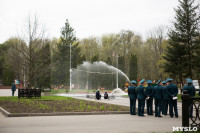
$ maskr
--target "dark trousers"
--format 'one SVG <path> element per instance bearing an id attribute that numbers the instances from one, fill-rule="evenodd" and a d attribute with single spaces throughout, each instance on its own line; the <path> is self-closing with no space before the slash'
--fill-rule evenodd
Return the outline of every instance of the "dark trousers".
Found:
<path id="1" fill-rule="evenodd" d="M 169 101 L 169 105 L 170 115 L 172 118 L 174 115 L 175 112 L 175 117 L 178 117 L 177 102 L 177 100 L 170 99 Z M 174 113 L 173 111 L 174 109 Z"/>
<path id="2" fill-rule="evenodd" d="M 153 99 L 148 99 L 147 102 L 147 113 L 148 115 L 152 115 L 153 113 L 153 108 L 152 110 L 153 106 Z"/>
<path id="3" fill-rule="evenodd" d="M 168 107 L 169 103 L 168 100 L 164 100 L 164 115 L 167 115 L 168 111 Z"/>
<path id="4" fill-rule="evenodd" d="M 135 115 L 136 114 L 135 110 L 136 106 L 136 99 L 130 99 L 130 113 L 131 115 Z"/>
<path id="5" fill-rule="evenodd" d="M 162 116 L 160 115 L 162 108 L 162 100 L 160 99 L 155 99 L 155 116 L 157 117 L 158 116 Z"/>
<path id="6" fill-rule="evenodd" d="M 15 91 L 13 89 L 12 92 L 12 96 L 14 96 Z"/>
<path id="7" fill-rule="evenodd" d="M 139 101 L 138 99 L 138 116 L 144 116 L 144 113 L 145 101 L 144 99 L 140 99 Z"/>
<path id="8" fill-rule="evenodd" d="M 164 99 L 162 99 L 161 102 L 161 111 L 163 115 L 164 113 Z"/>
<path id="9" fill-rule="evenodd" d="M 96 98 L 96 99 L 100 100 L 98 99 L 101 99 L 101 95 L 97 95 Z"/>

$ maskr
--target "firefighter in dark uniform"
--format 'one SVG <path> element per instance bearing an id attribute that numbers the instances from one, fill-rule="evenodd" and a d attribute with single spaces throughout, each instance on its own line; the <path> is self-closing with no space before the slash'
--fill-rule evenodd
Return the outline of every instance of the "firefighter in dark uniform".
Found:
<path id="1" fill-rule="evenodd" d="M 162 104 L 163 90 L 162 83 L 161 82 L 161 78 L 157 83 L 158 85 L 154 87 L 154 91 L 155 103 L 155 117 L 163 117 L 161 116 Z"/>
<path id="2" fill-rule="evenodd" d="M 106 91 L 104 94 L 104 99 L 108 99 L 109 97 L 108 98 L 108 93 Z"/>
<path id="3" fill-rule="evenodd" d="M 145 81 L 143 78 L 140 82 L 140 84 L 137 88 L 137 92 L 138 106 L 138 116 L 144 116 L 144 114 L 145 100 L 146 96 L 145 91 L 145 87 L 143 85 Z"/>
<path id="4" fill-rule="evenodd" d="M 136 101 L 137 95 L 136 88 L 135 84 L 136 86 L 136 82 L 137 81 L 133 80 L 131 82 L 132 86 L 131 84 L 128 88 L 128 94 L 130 101 L 130 114 L 132 115 L 136 115 L 136 110 L 135 112 L 136 106 Z"/>
<path id="5" fill-rule="evenodd" d="M 147 80 L 148 86 L 146 87 L 146 91 L 147 99 L 146 97 L 147 109 L 147 114 L 149 115 L 153 115 L 153 87 L 151 85 L 152 81 L 151 80 Z"/>
<path id="6" fill-rule="evenodd" d="M 101 97 L 99 89 L 98 90 L 96 93 L 96 99 L 99 100 L 101 99 Z"/>
<path id="7" fill-rule="evenodd" d="M 193 86 L 192 79 L 188 79 L 190 78 L 186 79 L 187 83 L 188 84 L 184 86 L 183 91 L 187 91 L 187 93 L 190 97 L 195 96 L 195 87 Z M 191 100 L 189 105 L 190 111 L 190 117 L 193 117 L 193 105 Z"/>
<path id="8" fill-rule="evenodd" d="M 169 93 L 166 86 L 167 86 L 167 81 L 163 81 L 162 83 L 163 85 L 163 90 L 164 100 L 164 104 L 163 108 L 164 110 L 164 115 L 167 115 L 168 111 L 169 101 Z"/>
<path id="9" fill-rule="evenodd" d="M 167 89 L 169 93 L 169 103 L 170 117 L 174 117 L 174 113 L 175 114 L 175 117 L 178 118 L 177 102 L 177 98 L 178 90 L 177 86 L 172 83 L 173 79 L 168 78 L 167 81 L 168 82 Z M 174 112 L 173 111 L 174 109 Z"/>

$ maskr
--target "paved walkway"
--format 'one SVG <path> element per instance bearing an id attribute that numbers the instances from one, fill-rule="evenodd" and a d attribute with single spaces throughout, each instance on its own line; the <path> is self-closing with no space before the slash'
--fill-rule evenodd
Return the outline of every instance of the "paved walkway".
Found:
<path id="1" fill-rule="evenodd" d="M 11 89 L 0 89 L 0 96 L 12 96 L 12 92 Z M 18 89 L 16 89 L 14 96 L 18 96 Z"/>
<path id="2" fill-rule="evenodd" d="M 156 118 L 152 116 L 140 117 L 136 116 L 132 116 L 128 114 L 120 115 L 88 115 L 84 116 L 80 115 L 74 116 L 54 116 L 32 117 L 21 117 L 7 118 L 3 116 L 0 113 L 0 133 L 103 133 L 101 132 L 108 133 L 130 133 L 141 132 L 145 133 L 160 132 L 172 132 L 172 127 L 175 126 L 181 126 L 181 118 L 171 118 L 167 117 L 161 118 Z"/>
<path id="3" fill-rule="evenodd" d="M 181 127 L 181 117 L 177 118 L 170 118 L 169 115 L 159 118 L 152 116 L 147 116 L 143 117 L 133 116 L 128 114 L 108 115 L 87 115 L 65 116 L 51 116 L 29 117 L 11 117 L 13 118 L 6 117 L 0 113 L 0 133 L 56 133 L 54 132 L 61 133 L 99 133 L 129 133 L 142 132 L 146 133 L 159 132 L 172 132 L 172 128 L 176 126 Z M 115 98 L 117 99 L 105 100 L 103 99 L 98 102 L 103 102 L 121 105 L 129 106 L 129 102 L 128 98 Z M 11 96 L 11 90 L 0 90 L 0 96 Z M 85 97 L 79 97 L 80 99 L 86 99 Z M 89 100 L 98 101 L 93 99 L 88 99 Z"/>

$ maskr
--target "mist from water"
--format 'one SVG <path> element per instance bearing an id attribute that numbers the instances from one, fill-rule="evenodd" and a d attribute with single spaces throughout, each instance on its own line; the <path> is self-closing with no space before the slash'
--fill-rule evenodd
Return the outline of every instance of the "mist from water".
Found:
<path id="1" fill-rule="evenodd" d="M 116 80 L 116 72 L 118 72 L 119 79 L 119 82 L 130 82 L 130 81 L 126 74 L 117 68 L 113 66 L 109 65 L 102 61 L 98 61 L 100 62 L 89 63 L 91 62 L 85 62 L 77 67 L 76 69 L 73 69 L 72 74 L 72 84 L 74 85 L 73 87 L 81 89 L 96 89 L 100 87 L 112 89 L 114 89 L 113 86 L 117 87 L 114 85 L 118 84 Z"/>

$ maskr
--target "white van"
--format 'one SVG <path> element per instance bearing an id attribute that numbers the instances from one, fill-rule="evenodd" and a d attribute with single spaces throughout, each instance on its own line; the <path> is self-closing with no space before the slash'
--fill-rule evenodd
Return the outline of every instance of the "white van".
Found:
<path id="1" fill-rule="evenodd" d="M 199 85 L 198 80 L 193 80 L 193 84 L 195 88 L 195 89 L 199 89 Z"/>

